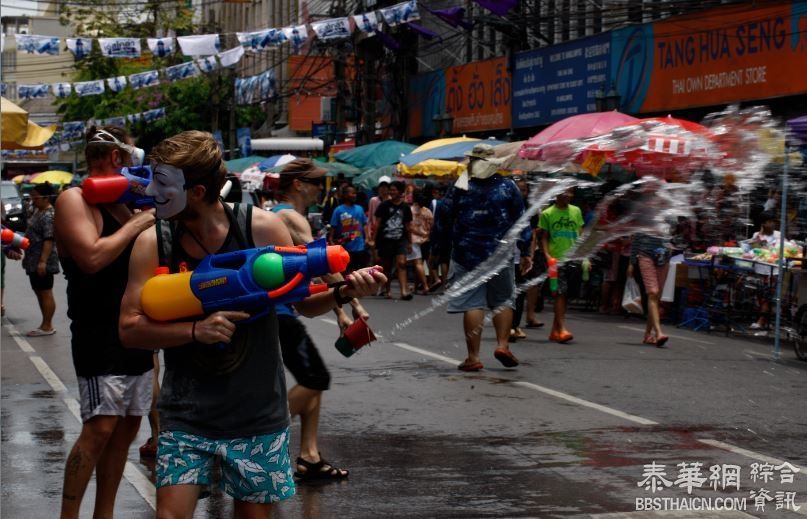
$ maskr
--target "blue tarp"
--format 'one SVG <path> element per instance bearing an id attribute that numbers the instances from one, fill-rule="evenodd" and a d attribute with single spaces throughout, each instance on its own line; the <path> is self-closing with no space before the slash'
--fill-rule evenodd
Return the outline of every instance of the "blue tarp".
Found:
<path id="1" fill-rule="evenodd" d="M 497 146 L 505 142 L 492 139 L 485 140 L 469 141 L 464 141 L 437 147 L 416 153 L 407 155 L 400 160 L 401 163 L 409 167 L 414 166 L 426 160 L 437 159 L 451 161 L 459 161 L 465 159 L 465 153 L 471 151 L 474 146 L 480 144 L 488 144 L 492 146 Z"/>

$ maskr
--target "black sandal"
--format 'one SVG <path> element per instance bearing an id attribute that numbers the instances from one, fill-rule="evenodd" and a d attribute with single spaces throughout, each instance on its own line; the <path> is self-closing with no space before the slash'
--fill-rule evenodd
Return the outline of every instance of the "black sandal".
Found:
<path id="1" fill-rule="evenodd" d="M 341 469 L 336 467 L 321 457 L 319 462 L 315 463 L 310 462 L 298 456 L 296 461 L 297 465 L 305 467 L 305 472 L 295 471 L 294 476 L 303 481 L 326 480 L 339 480 L 347 478 L 349 474 L 348 469 Z"/>

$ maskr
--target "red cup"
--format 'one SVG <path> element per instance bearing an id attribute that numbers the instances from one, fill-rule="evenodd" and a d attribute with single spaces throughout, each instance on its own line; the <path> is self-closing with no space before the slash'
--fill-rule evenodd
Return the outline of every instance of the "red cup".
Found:
<path id="1" fill-rule="evenodd" d="M 376 340 L 374 333 L 369 327 L 364 319 L 359 318 L 354 321 L 344 332 L 342 336 L 336 341 L 335 346 L 339 352 L 343 354 L 345 357 L 349 357 L 364 346 Z"/>

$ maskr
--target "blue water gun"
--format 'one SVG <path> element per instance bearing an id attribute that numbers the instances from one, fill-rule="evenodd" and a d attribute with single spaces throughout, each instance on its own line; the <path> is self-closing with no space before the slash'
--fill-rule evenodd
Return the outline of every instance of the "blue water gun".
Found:
<path id="1" fill-rule="evenodd" d="M 206 256 L 195 270 L 169 274 L 167 267 L 158 267 L 156 275 L 145 283 L 141 296 L 141 304 L 146 315 L 155 321 L 172 321 L 209 314 L 218 311 L 244 311 L 252 314 L 250 321 L 269 312 L 274 305 L 299 302 L 311 295 L 326 291 L 331 287 L 326 283 L 312 283 L 310 279 L 332 273 L 338 273 L 345 270 L 351 260 L 348 252 L 342 246 L 328 246 L 325 240 L 321 239 L 304 246 L 269 246 Z"/>

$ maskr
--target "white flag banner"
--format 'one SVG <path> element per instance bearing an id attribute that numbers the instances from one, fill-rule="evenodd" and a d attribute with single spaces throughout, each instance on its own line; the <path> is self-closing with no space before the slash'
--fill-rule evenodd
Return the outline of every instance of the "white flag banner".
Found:
<path id="1" fill-rule="evenodd" d="M 135 114 L 129 114 L 126 116 L 127 122 L 132 123 L 134 123 L 138 121 L 142 118 L 142 113 L 137 113 Z"/>
<path id="2" fill-rule="evenodd" d="M 308 30 L 306 25 L 299 25 L 283 28 L 282 31 L 286 40 L 290 42 L 295 53 L 299 52 L 302 47 L 308 39 Z"/>
<path id="3" fill-rule="evenodd" d="M 349 20 L 346 16 L 342 18 L 335 18 L 311 23 L 311 27 L 319 39 L 324 40 L 330 40 L 350 37 L 351 34 Z"/>
<path id="4" fill-rule="evenodd" d="M 146 111 L 141 114 L 143 120 L 148 123 L 158 120 L 156 119 L 164 118 L 166 114 L 165 107 L 155 109 Z"/>
<path id="5" fill-rule="evenodd" d="M 102 55 L 106 57 L 123 58 L 138 58 L 141 54 L 141 43 L 139 38 L 99 38 L 98 41 L 101 49 Z"/>
<path id="6" fill-rule="evenodd" d="M 170 37 L 164 38 L 147 38 L 147 45 L 154 56 L 161 58 L 168 56 L 174 52 L 174 39 Z"/>
<path id="7" fill-rule="evenodd" d="M 417 7 L 417 0 L 409 0 L 409 1 L 397 4 L 387 8 L 380 9 L 385 21 L 389 26 L 393 27 L 400 24 L 421 19 L 420 18 Z"/>
<path id="8" fill-rule="evenodd" d="M 48 84 L 20 84 L 17 88 L 17 94 L 18 98 L 22 99 L 45 98 L 48 94 Z"/>
<path id="9" fill-rule="evenodd" d="M 114 117 L 103 119 L 99 121 L 102 126 L 109 126 L 122 127 L 126 125 L 126 116 L 117 116 Z"/>
<path id="10" fill-rule="evenodd" d="M 244 46 L 238 46 L 218 54 L 219 59 L 221 63 L 222 67 L 230 67 L 236 65 L 241 59 L 245 53 Z"/>
<path id="11" fill-rule="evenodd" d="M 117 93 L 122 91 L 126 85 L 127 81 L 126 76 L 119 76 L 115 77 L 106 79 L 108 88 L 112 91 Z"/>
<path id="12" fill-rule="evenodd" d="M 185 36 L 177 37 L 177 41 L 184 55 L 189 56 L 204 56 L 217 54 L 220 47 L 219 34 L 208 34 L 204 35 Z"/>
<path id="13" fill-rule="evenodd" d="M 236 33 L 239 43 L 248 50 L 252 52 L 257 52 L 272 48 L 277 47 L 286 41 L 286 36 L 281 29 L 267 29 L 259 31 L 240 33 Z"/>
<path id="14" fill-rule="evenodd" d="M 39 55 L 59 55 L 60 41 L 58 37 L 33 35 L 17 34 L 15 35 L 17 48 L 17 52 Z"/>
<path id="15" fill-rule="evenodd" d="M 215 56 L 209 56 L 204 58 L 198 59 L 195 62 L 198 67 L 201 71 L 205 73 L 209 73 L 215 71 L 219 66 Z"/>
<path id="16" fill-rule="evenodd" d="M 354 21 L 359 30 L 369 35 L 373 35 L 379 30 L 379 22 L 375 11 L 352 16 Z"/>
<path id="17" fill-rule="evenodd" d="M 145 87 L 154 86 L 159 84 L 159 76 L 158 71 L 155 70 L 129 75 L 127 80 L 133 89 L 139 89 Z"/>
<path id="18" fill-rule="evenodd" d="M 96 80 L 94 81 L 78 82 L 73 84 L 73 87 L 76 93 L 80 96 L 101 95 L 104 91 L 104 80 Z"/>
<path id="19" fill-rule="evenodd" d="M 164 71 L 167 78 L 171 81 L 176 81 L 197 76 L 200 72 L 194 61 L 192 61 L 165 68 Z"/>
<path id="20" fill-rule="evenodd" d="M 75 59 L 79 60 L 89 55 L 92 48 L 92 39 L 88 38 L 67 38 L 66 41 L 68 50 L 72 53 Z"/>
<path id="21" fill-rule="evenodd" d="M 82 121 L 73 121 L 69 122 L 63 122 L 61 134 L 64 141 L 72 141 L 82 139 L 84 138 L 85 128 L 85 123 Z"/>
<path id="22" fill-rule="evenodd" d="M 72 87 L 71 83 L 60 82 L 58 83 L 52 83 L 52 89 L 53 95 L 59 98 L 64 98 L 70 95 L 71 91 L 72 91 Z"/>
<path id="23" fill-rule="evenodd" d="M 259 99 L 262 100 L 270 99 L 275 97 L 277 92 L 276 89 L 276 82 L 274 69 L 269 69 L 258 76 L 258 84 L 259 92 L 258 90 Z"/>

